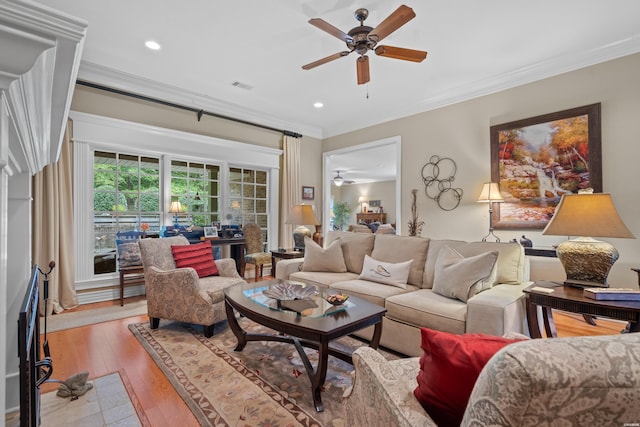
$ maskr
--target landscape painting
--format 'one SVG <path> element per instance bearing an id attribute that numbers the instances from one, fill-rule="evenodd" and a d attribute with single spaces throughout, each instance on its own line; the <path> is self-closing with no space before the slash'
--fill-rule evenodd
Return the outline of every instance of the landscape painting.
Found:
<path id="1" fill-rule="evenodd" d="M 490 130 L 491 142 L 492 182 L 498 182 L 505 203 L 497 203 L 494 212 L 494 228 L 499 229 L 533 229 L 544 228 L 553 215 L 563 194 L 575 194 L 582 189 L 593 188 L 594 192 L 602 192 L 600 125 L 600 103 L 493 126 Z"/>

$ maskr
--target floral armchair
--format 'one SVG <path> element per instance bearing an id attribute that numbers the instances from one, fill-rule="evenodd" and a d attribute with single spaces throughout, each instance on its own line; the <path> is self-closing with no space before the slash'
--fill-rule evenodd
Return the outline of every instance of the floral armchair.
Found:
<path id="1" fill-rule="evenodd" d="M 204 326 L 204 336 L 212 337 L 214 324 L 226 318 L 223 289 L 246 281 L 237 272 L 234 259 L 230 258 L 214 260 L 220 275 L 200 278 L 193 268 L 177 268 L 171 250 L 171 246 L 184 245 L 190 245 L 184 235 L 166 238 L 154 239 L 143 239 L 139 241 L 141 256 L 144 269 L 146 288 L 148 313 L 152 330 L 158 328 L 160 318 L 165 319 L 186 322 Z"/>
<path id="2" fill-rule="evenodd" d="M 478 427 L 487 426 L 608 426 L 636 425 L 640 419 L 640 332 L 609 336 L 536 339 L 519 342 L 505 347 L 493 356 L 480 373 L 470 397 L 461 425 Z M 346 391 L 343 406 L 345 425 L 390 426 L 437 426 L 413 395 L 419 368 L 419 357 L 388 361 L 378 352 L 368 347 L 360 347 L 353 354 L 354 375 L 352 388 Z"/>

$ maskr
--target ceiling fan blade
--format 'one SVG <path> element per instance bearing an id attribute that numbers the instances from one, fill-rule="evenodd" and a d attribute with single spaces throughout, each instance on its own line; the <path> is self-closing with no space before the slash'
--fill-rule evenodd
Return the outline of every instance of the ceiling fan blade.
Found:
<path id="1" fill-rule="evenodd" d="M 344 51 L 333 54 L 321 59 L 302 66 L 302 69 L 307 70 L 314 68 L 318 66 L 334 60 L 346 56 L 351 52 L 349 51 Z"/>
<path id="2" fill-rule="evenodd" d="M 390 46 L 381 45 L 375 48 L 375 53 L 380 56 L 416 62 L 421 62 L 427 57 L 427 52 L 423 51 Z"/>
<path id="3" fill-rule="evenodd" d="M 313 18 L 308 21 L 311 24 L 333 36 L 342 40 L 346 43 L 353 41 L 352 37 L 345 33 L 339 29 L 320 18 Z"/>
<path id="4" fill-rule="evenodd" d="M 368 56 L 364 55 L 357 58 L 357 81 L 358 85 L 364 84 L 370 81 L 369 66 L 369 60 Z"/>
<path id="5" fill-rule="evenodd" d="M 368 39 L 379 42 L 390 34 L 415 17 L 416 15 L 412 8 L 405 5 L 402 5 L 373 29 L 372 29 L 368 35 Z"/>

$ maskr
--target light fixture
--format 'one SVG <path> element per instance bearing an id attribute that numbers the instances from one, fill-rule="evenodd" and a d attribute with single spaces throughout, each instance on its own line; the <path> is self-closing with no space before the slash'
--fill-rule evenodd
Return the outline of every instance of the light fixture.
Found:
<path id="1" fill-rule="evenodd" d="M 153 40 L 149 40 L 145 42 L 145 46 L 150 49 L 153 50 L 159 50 L 161 49 L 161 45 L 157 42 Z"/>
<path id="2" fill-rule="evenodd" d="M 500 203 L 505 202 L 500 192 L 498 183 L 488 182 L 484 183 L 483 187 L 477 202 L 489 203 L 489 217 L 490 221 L 489 230 L 488 234 L 482 238 L 482 242 L 486 242 L 487 238 L 491 236 L 495 238 L 496 242 L 500 242 L 500 240 L 493 232 L 493 203 Z"/>
<path id="3" fill-rule="evenodd" d="M 313 239 L 316 243 L 320 244 L 320 223 L 312 205 L 306 205 L 302 204 L 293 206 L 286 221 L 287 224 L 300 225 L 293 231 L 294 247 L 295 250 L 304 250 L 304 235 L 314 238 Z M 303 226 L 308 224 L 315 225 L 316 231 L 312 235 L 311 230 Z"/>
<path id="4" fill-rule="evenodd" d="M 172 201 L 169 208 L 169 213 L 173 213 L 175 214 L 174 219 L 174 228 L 179 228 L 179 213 L 182 213 L 183 209 L 181 203 L 178 201 Z"/>
<path id="5" fill-rule="evenodd" d="M 574 194 L 564 194 L 553 215 L 542 234 L 545 235 L 588 236 L 618 238 L 635 238 L 619 216 L 609 193 L 600 193 L 594 194 L 591 189 Z M 567 278 L 564 284 L 572 286 L 585 287 L 608 287 L 607 278 L 611 268 L 618 258 L 619 254 L 615 247 L 608 243 L 588 237 L 579 237 L 560 243 L 556 249 L 557 255 L 564 268 Z"/>
<path id="6" fill-rule="evenodd" d="M 340 175 L 339 171 L 335 172 L 337 173 L 335 177 L 333 179 L 333 183 L 338 187 L 342 186 L 344 182 L 344 180 Z"/>
<path id="7" fill-rule="evenodd" d="M 312 105 L 317 109 L 320 109 L 324 106 L 322 102 L 316 102 Z"/>

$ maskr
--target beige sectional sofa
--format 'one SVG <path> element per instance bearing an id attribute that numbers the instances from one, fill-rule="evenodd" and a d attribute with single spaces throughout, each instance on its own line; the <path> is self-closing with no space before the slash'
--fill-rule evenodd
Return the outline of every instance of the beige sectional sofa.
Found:
<path id="1" fill-rule="evenodd" d="M 341 232 L 329 232 L 325 240 L 326 249 L 338 238 L 346 268 L 346 272 L 310 271 L 304 265 L 305 259 L 282 260 L 278 263 L 277 278 L 293 280 L 310 284 L 323 288 L 329 288 L 362 298 L 385 307 L 387 311 L 384 319 L 381 345 L 409 356 L 418 356 L 422 354 L 420 328 L 425 327 L 453 333 L 479 333 L 502 335 L 508 332 L 527 333 L 525 323 L 525 303 L 522 289 L 528 285 L 528 261 L 521 246 L 516 243 L 469 242 L 394 235 Z M 497 251 L 497 259 L 491 278 L 492 286 L 468 298 L 467 302 L 433 291 L 434 279 L 437 273 L 441 284 L 443 280 L 438 258 L 441 251 L 452 249 L 465 258 Z M 363 270 L 365 255 L 382 262 L 395 263 L 412 260 L 405 287 L 393 286 L 359 278 Z M 370 327 L 357 334 L 368 339 L 373 331 Z"/>

